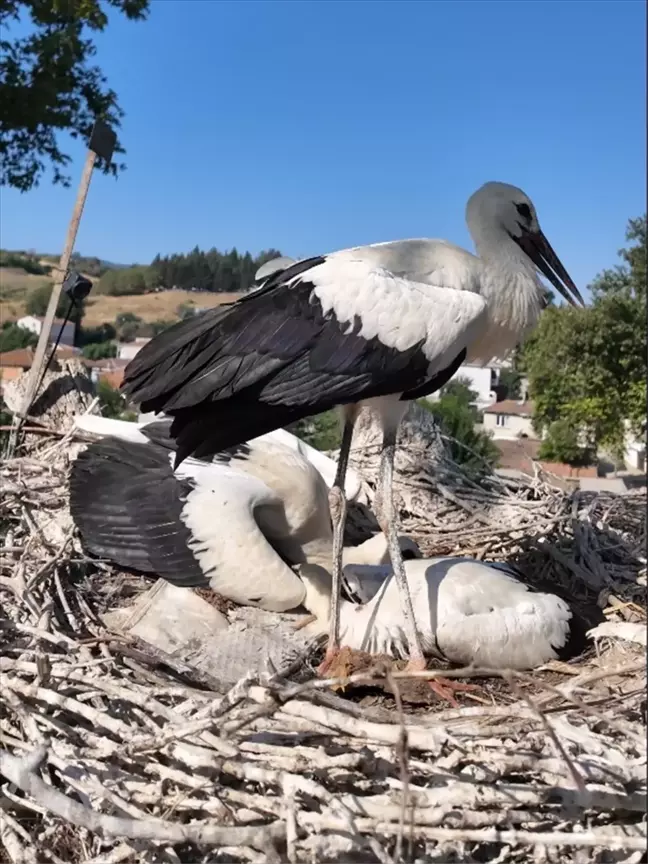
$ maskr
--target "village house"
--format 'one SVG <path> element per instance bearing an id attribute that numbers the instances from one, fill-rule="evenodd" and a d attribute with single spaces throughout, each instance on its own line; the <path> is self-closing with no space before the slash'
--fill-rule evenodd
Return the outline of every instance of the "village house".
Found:
<path id="1" fill-rule="evenodd" d="M 131 342 L 123 343 L 118 343 L 117 349 L 118 353 L 117 355 L 119 359 L 132 360 L 136 355 L 150 340 L 150 338 L 142 337 L 138 337 Z"/>
<path id="2" fill-rule="evenodd" d="M 0 353 L 0 391 L 5 383 L 16 379 L 25 372 L 31 369 L 34 356 L 34 350 L 31 346 L 27 348 L 22 348 Z M 78 353 L 73 349 L 68 346 L 63 346 L 59 345 L 55 354 L 55 363 L 56 359 L 63 360 L 68 360 L 78 357 Z"/>
<path id="3" fill-rule="evenodd" d="M 477 410 L 481 412 L 495 401 L 497 397 L 494 389 L 498 380 L 498 368 L 494 366 L 485 367 L 471 364 L 462 364 L 450 381 L 467 378 L 470 387 L 477 395 L 473 404 Z M 438 391 L 427 397 L 430 401 L 437 401 L 441 395 Z"/>
<path id="4" fill-rule="evenodd" d="M 520 438 L 538 439 L 538 435 L 534 431 L 532 423 L 533 413 L 533 403 L 529 401 L 520 401 L 508 399 L 490 405 L 483 410 L 483 429 L 492 435 L 494 439 L 501 439 L 514 440 Z"/>
<path id="5" fill-rule="evenodd" d="M 58 339 L 58 344 L 71 347 L 74 347 L 75 333 L 76 330 L 74 322 L 68 321 L 61 319 L 55 318 L 53 324 L 49 341 L 55 343 Z M 20 327 L 40 336 L 41 331 L 43 326 L 44 318 L 32 315 L 28 315 L 18 319 L 15 323 Z"/>
<path id="6" fill-rule="evenodd" d="M 118 389 L 122 383 L 125 369 L 130 361 L 129 359 L 117 357 L 119 358 L 108 358 L 97 360 L 82 360 L 89 372 L 91 379 L 95 384 L 102 380 L 113 388 Z"/>

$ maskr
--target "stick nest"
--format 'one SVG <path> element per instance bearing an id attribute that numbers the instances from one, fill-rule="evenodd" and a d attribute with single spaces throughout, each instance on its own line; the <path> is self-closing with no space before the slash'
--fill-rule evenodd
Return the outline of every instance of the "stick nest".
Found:
<path id="1" fill-rule="evenodd" d="M 519 861 L 645 861 L 646 829 L 645 661 L 641 644 L 607 636 L 573 665 L 554 663 L 532 674 L 482 673 L 480 690 L 461 697 L 462 708 L 408 703 L 407 678 L 395 665 L 376 663 L 350 668 L 348 678 L 323 684 L 309 669 L 269 671 L 261 680 L 243 680 L 227 693 L 177 659 L 106 630 L 98 615 L 128 602 L 151 583 L 84 558 L 67 507 L 67 473 L 79 444 L 38 434 L 32 454 L 2 463 L 2 610 L 0 796 L 1 862 L 258 862 Z M 439 459 L 433 473 L 420 459 L 398 474 L 403 525 L 430 554 L 461 553 L 516 562 L 539 584 L 547 580 L 585 604 L 599 604 L 611 625 L 645 624 L 645 496 L 635 493 L 619 496 L 561 492 L 538 480 L 528 485 L 492 479 L 471 481 Z M 370 522 L 367 511 L 355 510 L 352 527 L 361 535 Z M 466 669 L 443 674 L 468 677 Z"/>

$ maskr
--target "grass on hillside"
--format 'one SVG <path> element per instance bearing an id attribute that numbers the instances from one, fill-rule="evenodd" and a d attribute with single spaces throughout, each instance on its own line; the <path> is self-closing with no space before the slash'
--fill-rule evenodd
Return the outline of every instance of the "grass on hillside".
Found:
<path id="1" fill-rule="evenodd" d="M 83 323 L 87 327 L 97 326 L 104 322 L 112 322 L 119 313 L 131 312 L 147 322 L 162 320 L 171 321 L 178 320 L 177 308 L 182 305 L 193 305 L 197 308 L 211 308 L 236 299 L 239 294 L 193 292 L 178 289 L 149 294 L 126 296 L 91 295 L 86 302 L 86 312 Z"/>
<path id="2" fill-rule="evenodd" d="M 178 320 L 177 308 L 182 305 L 193 305 L 197 308 L 210 308 L 235 299 L 239 295 L 192 292 L 178 289 L 150 294 L 126 296 L 90 295 L 86 303 L 86 312 L 83 323 L 87 327 L 95 327 L 105 322 L 112 323 L 118 314 L 131 312 L 146 322 L 163 320 L 172 321 Z M 2 268 L 0 270 L 0 321 L 14 320 L 26 314 L 25 305 L 29 292 L 45 283 L 52 283 L 46 276 L 32 275 L 19 268 Z M 94 285 L 99 280 L 90 278 Z"/>
<path id="3" fill-rule="evenodd" d="M 30 274 L 21 268 L 7 267 L 2 267 L 0 270 L 0 301 L 15 300 L 19 303 L 24 303 L 25 296 L 31 290 L 51 281 L 47 276 Z"/>

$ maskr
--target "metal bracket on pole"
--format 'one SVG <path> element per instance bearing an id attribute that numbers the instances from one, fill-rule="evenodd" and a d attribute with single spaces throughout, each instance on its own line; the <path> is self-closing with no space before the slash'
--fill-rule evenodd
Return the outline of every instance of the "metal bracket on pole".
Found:
<path id="1" fill-rule="evenodd" d="M 64 248 L 61 255 L 46 313 L 40 333 L 20 411 L 14 415 L 12 427 L 5 456 L 9 459 L 13 454 L 17 445 L 20 430 L 37 395 L 36 391 L 40 382 L 47 349 L 59 299 L 68 270 L 95 163 L 98 156 L 106 162 L 110 163 L 116 140 L 115 132 L 102 121 L 96 121 L 91 133 L 87 154 L 71 218 L 69 224 Z"/>

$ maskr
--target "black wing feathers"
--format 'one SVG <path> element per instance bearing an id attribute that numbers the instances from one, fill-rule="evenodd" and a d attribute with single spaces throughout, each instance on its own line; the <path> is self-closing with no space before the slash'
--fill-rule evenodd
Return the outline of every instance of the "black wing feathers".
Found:
<path id="1" fill-rule="evenodd" d="M 209 584 L 188 546 L 192 536 L 180 518 L 184 501 L 193 487 L 189 482 L 174 477 L 169 460 L 169 451 L 153 444 L 134 443 L 112 438 L 105 438 L 88 446 L 73 464 L 70 481 L 70 508 L 73 519 L 80 532 L 84 547 L 93 555 L 104 558 L 126 568 L 162 576 L 177 585 L 196 586 Z"/>
<path id="2" fill-rule="evenodd" d="M 441 389 L 452 377 L 458 370 L 466 358 L 467 350 L 463 349 L 448 367 L 432 377 L 424 381 L 418 386 L 404 392 L 401 398 L 404 400 L 413 400 L 425 397 Z"/>
<path id="3" fill-rule="evenodd" d="M 175 450 L 176 443 L 171 434 L 171 417 L 158 420 L 154 420 L 140 428 L 140 432 L 150 441 L 154 444 L 167 450 Z"/>
<path id="4" fill-rule="evenodd" d="M 403 352 L 385 345 L 376 337 L 369 340 L 361 336 L 362 320 L 340 323 L 331 311 L 324 315 L 314 282 L 308 280 L 309 270 L 324 263 L 324 258 L 312 258 L 272 274 L 260 288 L 233 304 L 219 308 L 161 333 L 128 365 L 123 389 L 147 411 L 164 412 L 174 417 L 171 433 L 178 443 L 178 463 L 191 454 L 198 456 L 217 451 L 338 405 L 406 391 L 431 393 L 436 388 L 420 343 Z"/>

